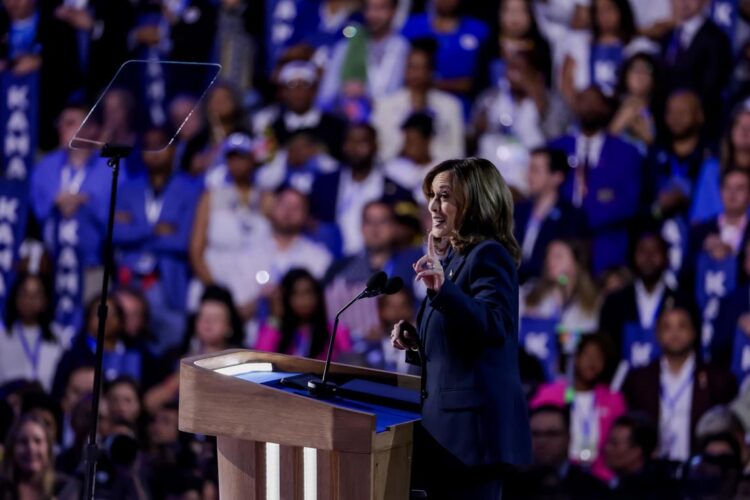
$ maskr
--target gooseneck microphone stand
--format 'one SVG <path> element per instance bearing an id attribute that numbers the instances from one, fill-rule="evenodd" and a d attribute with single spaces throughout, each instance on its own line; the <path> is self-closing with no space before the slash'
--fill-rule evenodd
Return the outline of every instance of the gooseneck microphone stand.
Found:
<path id="1" fill-rule="evenodd" d="M 103 360 L 103 348 L 108 310 L 107 304 L 109 280 L 112 271 L 113 259 L 113 232 L 114 218 L 120 161 L 128 156 L 132 152 L 132 147 L 114 144 L 104 144 L 100 154 L 102 158 L 107 158 L 107 164 L 112 170 L 112 177 L 107 227 L 104 251 L 104 266 L 100 302 L 98 308 L 98 322 L 95 359 L 95 370 L 91 409 L 91 419 L 87 442 L 84 450 L 85 472 L 85 479 L 84 500 L 94 500 L 96 467 L 99 456 L 99 448 L 97 442 L 99 407 L 102 386 Z"/>
<path id="2" fill-rule="evenodd" d="M 338 388 L 336 384 L 327 380 L 329 370 L 340 316 L 345 311 L 352 305 L 362 298 L 373 297 L 382 293 L 382 289 L 386 285 L 388 278 L 386 272 L 380 271 L 373 274 L 368 280 L 365 289 L 336 313 L 333 329 L 329 342 L 324 370 L 321 379 L 317 379 L 309 380 L 307 384 L 308 392 L 312 395 L 321 398 L 331 398 L 335 395 Z"/>

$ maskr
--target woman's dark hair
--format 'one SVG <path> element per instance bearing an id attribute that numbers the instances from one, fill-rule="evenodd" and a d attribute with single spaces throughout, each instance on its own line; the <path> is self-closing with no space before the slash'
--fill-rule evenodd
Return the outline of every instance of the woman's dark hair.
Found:
<path id="1" fill-rule="evenodd" d="M 531 0 L 522 0 L 529 20 L 529 27 L 527 31 L 523 36 L 529 43 L 528 49 L 524 49 L 524 53 L 528 55 L 528 59 L 531 65 L 543 74 L 547 85 L 551 83 L 552 64 L 550 47 L 547 41 L 542 35 L 539 29 L 533 9 Z M 492 39 L 497 40 L 502 34 L 502 17 L 503 5 L 507 0 L 501 0 L 498 12 L 498 24 L 495 28 L 497 31 Z M 498 50 L 498 47 L 493 47 L 493 51 Z M 502 55 L 497 51 L 496 56 Z"/>
<path id="2" fill-rule="evenodd" d="M 298 282 L 305 280 L 309 281 L 313 288 L 317 303 L 310 320 L 312 337 L 310 348 L 309 357 L 314 358 L 322 353 L 329 338 L 328 321 L 325 300 L 322 287 L 318 281 L 306 270 L 297 268 L 289 271 L 283 278 L 281 284 L 282 306 L 282 315 L 280 328 L 282 336 L 279 348 L 279 352 L 285 353 L 291 346 L 298 329 L 302 322 L 300 318 L 296 316 L 292 309 L 291 300 L 294 288 Z"/>
<path id="3" fill-rule="evenodd" d="M 644 52 L 638 52 L 623 62 L 619 74 L 617 88 L 619 97 L 624 97 L 627 93 L 627 76 L 634 65 L 638 62 L 642 62 L 646 64 L 651 68 L 653 83 L 651 97 L 651 105 L 657 100 L 664 97 L 660 90 L 660 79 L 661 73 L 658 61 L 655 57 L 648 53 Z"/>
<path id="4" fill-rule="evenodd" d="M 43 290 L 45 298 L 46 306 L 38 318 L 39 325 L 42 333 L 42 337 L 45 341 L 56 342 L 57 340 L 51 329 L 53 318 L 53 289 L 51 281 L 40 275 L 28 273 L 23 273 L 17 277 L 8 297 L 6 314 L 5 315 L 5 323 L 7 335 L 12 335 L 12 327 L 20 318 L 16 302 L 23 286 L 28 280 L 34 279 L 39 280 Z"/>
<path id="5" fill-rule="evenodd" d="M 640 412 L 631 412 L 620 416 L 614 422 L 612 427 L 625 427 L 629 429 L 630 433 L 630 442 L 631 446 L 641 449 L 644 460 L 648 460 L 652 456 L 658 445 L 658 430 L 652 419 L 647 414 Z"/>
<path id="6" fill-rule="evenodd" d="M 235 305 L 230 291 L 223 287 L 216 285 L 209 285 L 205 290 L 201 298 L 200 303 L 202 304 L 208 301 L 212 301 L 221 303 L 227 308 L 229 315 L 229 320 L 232 333 L 227 342 L 230 346 L 237 347 L 242 346 L 244 338 L 244 325 Z M 193 338 L 194 329 L 188 339 Z"/>
<path id="7" fill-rule="evenodd" d="M 617 36 L 624 45 L 630 42 L 635 36 L 637 32 L 633 12 L 628 0 L 608 0 L 613 3 L 619 12 L 620 20 Z M 595 43 L 599 38 L 601 34 L 599 27 L 596 21 L 597 15 L 597 11 L 596 0 L 593 0 L 590 9 L 591 15 L 591 19 L 592 39 Z"/>
<path id="8" fill-rule="evenodd" d="M 732 133 L 734 128 L 739 120 L 739 118 L 745 114 L 750 114 L 750 108 L 749 108 L 743 104 L 739 106 L 732 112 L 729 125 L 725 130 L 725 132 L 721 142 L 720 151 L 720 161 L 722 170 L 738 167 L 736 164 L 736 153 L 734 145 L 732 142 Z"/>
<path id="9" fill-rule="evenodd" d="M 613 347 L 611 342 L 608 337 L 598 333 L 591 334 L 582 335 L 576 349 L 576 359 L 583 353 L 585 349 L 591 346 L 597 347 L 603 356 L 603 368 L 594 384 L 607 384 L 613 374 L 614 356 Z"/>
<path id="10" fill-rule="evenodd" d="M 97 315 L 97 309 L 100 303 L 100 296 L 91 298 L 86 304 L 82 326 L 85 334 L 88 327 L 88 322 L 92 315 Z M 108 315 L 116 315 L 122 325 L 124 313 L 114 295 L 111 294 L 107 296 L 107 303 L 111 302 L 114 306 L 113 308 L 109 308 Z M 87 333 L 97 333 L 96 331 Z M 117 335 L 121 335 L 120 331 Z"/>
<path id="11" fill-rule="evenodd" d="M 426 175 L 422 185 L 422 191 L 428 201 L 432 198 L 432 183 L 438 175 L 445 172 L 451 173 L 452 186 L 457 202 L 456 228 L 450 237 L 451 243 L 459 252 L 464 253 L 471 247 L 487 239 L 494 239 L 502 244 L 518 265 L 522 253 L 513 233 L 514 227 L 513 211 L 514 207 L 513 197 L 507 184 L 495 165 L 484 158 L 473 158 L 448 160 L 432 168 Z"/>
<path id="12" fill-rule="evenodd" d="M 418 38 L 411 41 L 411 52 L 418 52 L 423 54 L 426 56 L 430 69 L 434 71 L 436 66 L 436 56 L 438 48 L 437 43 L 433 38 Z"/>

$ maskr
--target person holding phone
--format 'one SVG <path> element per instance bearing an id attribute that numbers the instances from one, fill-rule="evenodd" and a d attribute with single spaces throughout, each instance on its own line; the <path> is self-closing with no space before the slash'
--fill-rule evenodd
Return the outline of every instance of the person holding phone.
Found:
<path id="1" fill-rule="evenodd" d="M 414 264 L 417 279 L 427 286 L 427 294 L 417 315 L 417 328 L 403 320 L 394 325 L 391 335 L 393 346 L 407 351 L 407 361 L 422 364 L 422 422 L 415 429 L 412 489 L 425 489 L 429 498 L 472 499 L 498 499 L 502 492 L 502 466 L 528 464 L 531 460 L 531 445 L 527 407 L 520 379 L 518 361 L 518 285 L 517 268 L 521 251 L 513 235 L 513 202 L 510 190 L 495 166 L 485 159 L 447 160 L 428 171 L 422 187 L 432 218 L 432 227 L 428 237 L 428 252 Z"/>

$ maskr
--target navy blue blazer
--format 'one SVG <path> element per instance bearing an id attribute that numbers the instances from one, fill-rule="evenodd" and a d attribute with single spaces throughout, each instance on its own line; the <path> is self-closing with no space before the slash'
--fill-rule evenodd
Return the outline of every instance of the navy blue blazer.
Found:
<path id="1" fill-rule="evenodd" d="M 589 170 L 587 184 L 588 190 L 581 207 L 586 216 L 588 227 L 592 237 L 591 255 L 594 273 L 598 274 L 607 269 L 627 264 L 629 247 L 628 226 L 636 215 L 640 205 L 641 197 L 643 158 L 636 147 L 614 136 L 606 135 L 602 147 L 598 164 Z M 570 156 L 576 155 L 576 135 L 567 135 L 553 141 L 550 146 L 564 151 Z M 575 173 L 572 168 L 560 191 L 565 200 L 572 201 Z"/>
<path id="2" fill-rule="evenodd" d="M 463 255 L 451 251 L 444 265 L 446 280 L 440 291 L 427 297 L 423 302 L 417 318 L 422 362 L 422 425 L 440 444 L 465 464 L 471 466 L 508 464 L 521 465 L 531 462 L 531 443 L 527 405 L 521 383 L 518 362 L 518 283 L 515 263 L 503 245 L 494 240 L 485 240 Z M 407 356 L 408 361 L 415 360 L 412 354 Z"/>
<path id="3" fill-rule="evenodd" d="M 524 258 L 519 269 L 519 280 L 523 283 L 530 278 L 539 277 L 542 271 L 548 245 L 555 239 L 583 237 L 586 232 L 586 218 L 582 211 L 564 200 L 559 200 L 555 206 L 541 223 L 538 236 L 535 241 L 530 258 Z M 514 214 L 514 226 L 516 239 L 521 245 L 525 238 L 529 221 L 533 210 L 533 201 L 524 201 L 515 205 Z"/>
<path id="4" fill-rule="evenodd" d="M 321 221 L 330 222 L 335 222 L 340 181 L 341 171 L 338 170 L 334 172 L 319 174 L 314 179 L 310 195 L 310 210 L 313 217 Z M 402 201 L 414 201 L 410 192 L 389 178 L 385 176 L 382 198 L 389 203 L 394 203 Z"/>

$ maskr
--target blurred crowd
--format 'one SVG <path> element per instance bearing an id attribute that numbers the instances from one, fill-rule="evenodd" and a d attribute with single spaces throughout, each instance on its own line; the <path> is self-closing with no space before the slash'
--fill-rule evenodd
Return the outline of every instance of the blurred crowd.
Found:
<path id="1" fill-rule="evenodd" d="M 0 87 L 3 91 L 0 205 L 0 309 L 0 498 L 75 498 L 81 489 L 83 445 L 89 425 L 99 300 L 112 171 L 94 148 L 70 148 L 71 141 L 133 145 L 121 166 L 114 217 L 113 280 L 104 340 L 104 390 L 98 423 L 103 450 L 97 489 L 102 498 L 216 499 L 216 452 L 211 438 L 177 431 L 178 363 L 181 357 L 243 347 L 323 359 L 335 313 L 357 293 L 376 269 L 403 278 L 407 286 L 396 294 L 358 303 L 343 315 L 332 353 L 337 361 L 413 374 L 388 337 L 393 322 L 416 318 L 425 289 L 414 281 L 412 265 L 422 254 L 431 222 L 421 187 L 425 172 L 445 159 L 475 155 L 490 159 L 504 175 L 515 196 L 515 234 L 522 249 L 519 358 L 529 403 L 535 464 L 506 475 L 507 498 L 750 498 L 750 234 L 750 3 L 733 0 L 3 0 L 0 9 Z M 198 67 L 195 78 L 171 78 L 166 61 L 221 63 L 217 80 L 203 96 L 211 66 Z M 128 58 L 137 77 L 108 83 Z"/>

